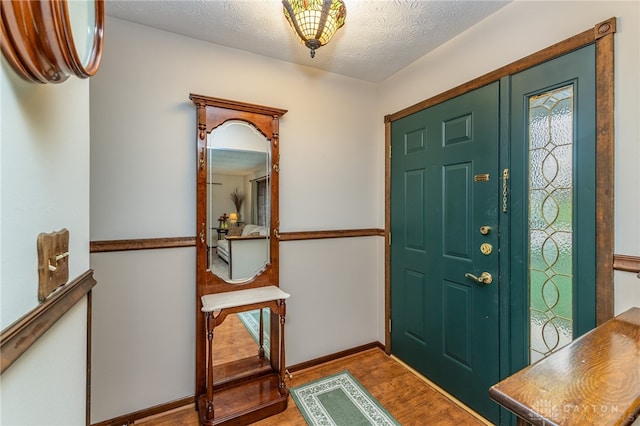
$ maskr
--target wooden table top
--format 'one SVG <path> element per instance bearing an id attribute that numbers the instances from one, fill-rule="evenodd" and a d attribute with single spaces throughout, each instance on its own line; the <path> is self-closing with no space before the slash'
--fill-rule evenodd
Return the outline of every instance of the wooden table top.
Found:
<path id="1" fill-rule="evenodd" d="M 538 425 L 630 425 L 640 412 L 640 308 L 633 308 L 606 322 L 558 351 L 509 377 L 490 388 L 490 397 L 528 423 Z"/>

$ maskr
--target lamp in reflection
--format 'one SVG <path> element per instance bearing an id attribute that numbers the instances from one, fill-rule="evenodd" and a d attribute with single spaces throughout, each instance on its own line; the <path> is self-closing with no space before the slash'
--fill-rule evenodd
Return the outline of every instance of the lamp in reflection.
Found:
<path id="1" fill-rule="evenodd" d="M 238 218 L 238 217 L 237 213 L 230 213 L 229 217 L 229 221 L 232 226 L 237 226 Z"/>
<path id="2" fill-rule="evenodd" d="M 314 58 L 315 54 L 315 50 L 328 43 L 337 30 L 344 25 L 346 14 L 346 7 L 343 0 L 283 0 L 284 14 L 289 23 L 302 43 L 309 48 L 311 57 Z"/>

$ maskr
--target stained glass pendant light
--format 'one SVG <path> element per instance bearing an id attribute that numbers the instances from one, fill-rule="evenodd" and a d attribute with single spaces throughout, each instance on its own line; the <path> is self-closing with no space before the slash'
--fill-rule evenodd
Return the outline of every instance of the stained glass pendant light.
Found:
<path id="1" fill-rule="evenodd" d="M 312 59 L 315 55 L 315 50 L 328 43 L 336 31 L 345 24 L 346 12 L 346 7 L 343 0 L 283 0 L 284 14 L 291 26 L 302 43 L 310 49 Z"/>

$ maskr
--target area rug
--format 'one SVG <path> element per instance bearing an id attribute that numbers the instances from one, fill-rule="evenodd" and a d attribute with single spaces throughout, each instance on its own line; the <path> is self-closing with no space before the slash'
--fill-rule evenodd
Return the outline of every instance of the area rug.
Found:
<path id="1" fill-rule="evenodd" d="M 293 399 L 308 425 L 331 426 L 400 425 L 358 381 L 346 370 L 310 383 L 298 386 L 290 389 Z"/>
<path id="2" fill-rule="evenodd" d="M 248 311 L 237 313 L 238 317 L 253 338 L 255 342 L 259 344 L 259 323 L 260 309 L 256 310 Z M 270 335 L 269 331 L 270 321 L 270 309 L 263 309 L 263 324 L 264 330 L 263 347 L 266 357 L 269 358 L 270 350 Z"/>

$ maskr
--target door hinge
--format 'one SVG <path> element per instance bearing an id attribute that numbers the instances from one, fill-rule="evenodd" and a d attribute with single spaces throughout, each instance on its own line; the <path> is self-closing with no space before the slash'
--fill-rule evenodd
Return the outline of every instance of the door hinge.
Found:
<path id="1" fill-rule="evenodd" d="M 503 181 L 502 202 L 502 210 L 505 214 L 508 210 L 508 187 L 509 171 L 508 167 L 503 170 Z"/>
<path id="2" fill-rule="evenodd" d="M 388 325 L 389 331 L 390 333 L 392 329 L 392 321 L 390 317 L 389 319 Z"/>
<path id="3" fill-rule="evenodd" d="M 389 232 L 388 237 L 388 245 L 391 246 L 392 244 L 392 236 L 391 232 Z"/>
<path id="4" fill-rule="evenodd" d="M 390 144 L 389 149 L 389 158 L 393 157 L 392 156 L 392 147 Z"/>

